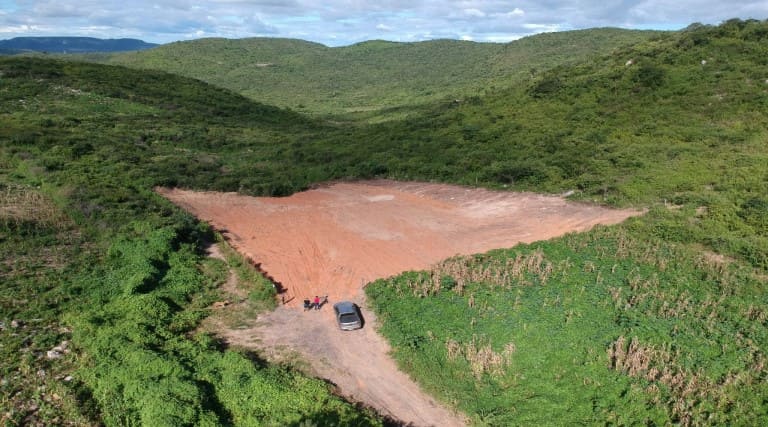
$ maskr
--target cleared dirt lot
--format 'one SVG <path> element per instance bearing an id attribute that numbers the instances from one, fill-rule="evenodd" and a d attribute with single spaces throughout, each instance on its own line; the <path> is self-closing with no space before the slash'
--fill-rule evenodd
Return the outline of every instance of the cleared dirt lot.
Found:
<path id="1" fill-rule="evenodd" d="M 330 306 L 333 302 L 346 299 L 365 307 L 363 285 L 378 278 L 387 277 L 407 270 L 424 269 L 441 260 L 457 254 L 469 254 L 550 238 L 574 231 L 584 231 L 597 224 L 614 224 L 641 212 L 626 210 L 612 210 L 595 206 L 566 202 L 563 198 L 526 193 L 505 193 L 436 184 L 371 181 L 354 183 L 336 183 L 284 198 L 255 198 L 235 194 L 162 189 L 158 192 L 222 232 L 236 249 L 248 257 L 279 285 L 288 304 L 261 317 L 250 327 L 234 330 L 219 330 L 220 336 L 232 343 L 254 348 L 279 359 L 294 351 L 305 359 L 314 373 L 335 383 L 344 395 L 377 408 L 381 412 L 407 423 L 443 426 L 464 424 L 464 419 L 436 403 L 400 372 L 387 353 L 390 347 L 375 332 L 376 321 L 370 311 L 364 311 L 367 326 L 361 331 L 341 332 L 336 328 Z M 328 294 L 330 304 L 319 311 L 305 312 L 300 308 L 303 298 Z"/>
<path id="2" fill-rule="evenodd" d="M 612 210 L 595 206 L 566 202 L 563 198 L 526 193 L 505 193 L 436 184 L 372 181 L 355 183 L 339 183 L 282 198 L 262 198 L 241 196 L 233 193 L 194 192 L 181 190 L 158 190 L 161 194 L 222 232 L 236 249 L 248 257 L 281 286 L 289 305 L 298 306 L 305 297 L 328 295 L 331 300 L 349 299 L 357 295 L 364 283 L 410 270 L 426 268 L 443 259 L 458 254 L 470 254 L 558 236 L 571 231 L 583 231 L 597 224 L 615 224 L 639 212 L 624 210 Z"/>

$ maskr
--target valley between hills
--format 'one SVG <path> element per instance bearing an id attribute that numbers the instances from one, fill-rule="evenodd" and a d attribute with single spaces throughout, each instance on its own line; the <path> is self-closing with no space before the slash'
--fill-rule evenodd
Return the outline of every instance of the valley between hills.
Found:
<path id="1" fill-rule="evenodd" d="M 768 343 L 768 22 L 733 19 L 716 26 L 694 24 L 681 31 L 655 32 L 600 29 L 538 35 L 506 44 L 436 41 L 420 43 L 365 42 L 339 49 L 288 39 L 207 39 L 164 45 L 138 52 L 66 55 L 34 54 L 0 56 L 0 308 L 0 421 L 10 425 L 493 425 L 629 424 L 726 425 L 764 424 Z M 338 331 L 330 306 L 343 298 L 359 303 L 365 322 L 362 331 Z M 319 293 L 331 301 L 318 312 L 304 312 L 299 301 Z"/>

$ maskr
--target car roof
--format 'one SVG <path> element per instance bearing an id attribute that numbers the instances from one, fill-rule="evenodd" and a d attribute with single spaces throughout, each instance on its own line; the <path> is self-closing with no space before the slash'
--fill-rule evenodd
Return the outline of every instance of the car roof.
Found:
<path id="1" fill-rule="evenodd" d="M 355 304 L 351 302 L 347 301 L 342 301 L 335 304 L 334 303 L 334 308 L 340 312 L 343 313 L 351 312 L 355 312 Z"/>

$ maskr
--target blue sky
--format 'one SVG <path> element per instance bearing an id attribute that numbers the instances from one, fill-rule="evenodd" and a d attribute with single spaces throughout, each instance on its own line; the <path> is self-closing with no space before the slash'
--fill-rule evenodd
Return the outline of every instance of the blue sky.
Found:
<path id="1" fill-rule="evenodd" d="M 506 42 L 537 33 L 599 27 L 613 27 L 643 29 L 680 29 L 692 23 L 716 24 L 731 18 L 768 20 L 768 0 L 644 0 L 638 1 L 616 0 L 441 0 L 384 0 L 370 1 L 348 0 L 219 0 L 200 1 L 186 0 L 0 0 L 0 39 L 22 36 L 86 36 L 106 38 L 130 37 L 158 43 L 207 37 L 243 38 L 257 36 L 298 38 L 335 46 L 375 39 L 398 41 L 415 41 L 442 38 L 497 42 Z"/>

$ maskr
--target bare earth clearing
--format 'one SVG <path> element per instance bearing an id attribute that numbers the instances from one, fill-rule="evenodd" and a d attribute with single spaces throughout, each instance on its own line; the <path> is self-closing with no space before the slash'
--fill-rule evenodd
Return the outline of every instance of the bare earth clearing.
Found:
<path id="1" fill-rule="evenodd" d="M 217 332 L 230 343 L 258 349 L 278 359 L 288 357 L 292 351 L 300 354 L 315 374 L 336 384 L 343 395 L 372 406 L 382 413 L 407 423 L 442 426 L 463 425 L 465 420 L 436 403 L 403 374 L 388 355 L 389 346 L 375 331 L 376 323 L 372 313 L 366 309 L 362 286 L 371 281 L 409 270 L 422 270 L 443 259 L 458 254 L 471 254 L 554 237 L 573 231 L 584 231 L 597 224 L 613 224 L 640 213 L 567 202 L 563 198 L 526 193 L 505 193 L 436 184 L 372 181 L 355 183 L 339 183 L 282 198 L 255 198 L 235 194 L 162 189 L 158 192 L 222 232 L 233 247 L 253 261 L 281 287 L 287 305 L 260 317 L 253 326 L 240 329 L 221 329 Z M 328 295 L 330 304 L 340 300 L 352 300 L 362 306 L 366 324 L 362 330 L 351 332 L 337 330 L 330 305 L 319 311 L 303 312 L 300 300 L 315 295 Z"/>

